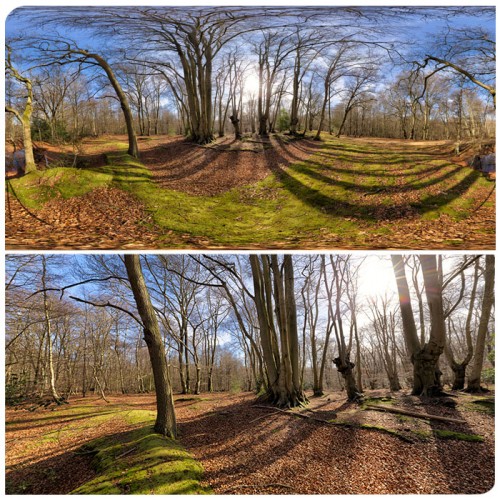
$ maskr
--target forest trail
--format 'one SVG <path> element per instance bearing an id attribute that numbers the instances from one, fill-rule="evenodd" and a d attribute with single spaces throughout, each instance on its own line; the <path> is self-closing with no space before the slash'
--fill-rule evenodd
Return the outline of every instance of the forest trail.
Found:
<path id="1" fill-rule="evenodd" d="M 472 403 L 477 397 L 457 393 L 457 408 L 445 407 L 400 393 L 389 395 L 384 391 L 369 392 L 367 403 L 411 408 L 417 411 L 460 418 L 464 424 L 440 423 L 366 410 L 345 400 L 343 393 L 332 393 L 320 398 L 311 398 L 308 407 L 299 411 L 326 422 L 302 418 L 255 406 L 255 397 L 252 393 L 175 396 L 180 435 L 179 441 L 205 470 L 202 485 L 217 494 L 423 494 L 484 493 L 493 486 L 494 454 L 494 413 Z M 90 457 L 75 452 L 92 439 L 122 434 L 151 422 L 155 398 L 150 395 L 134 396 L 110 396 L 110 405 L 94 398 L 76 399 L 60 407 L 30 412 L 22 409 L 8 409 L 6 416 L 6 481 L 8 493 L 66 494 L 95 477 Z M 133 458 L 135 451 L 126 449 L 127 457 Z M 129 418 L 135 412 L 140 413 L 140 418 Z M 116 455 L 125 453 L 118 448 Z"/>
<path id="2" fill-rule="evenodd" d="M 25 178 L 8 180 L 6 206 L 6 244 L 8 249 L 122 248 L 131 249 L 187 248 L 202 249 L 367 249 L 491 249 L 495 247 L 495 184 L 464 163 L 463 158 L 453 157 L 450 143 L 442 141 L 424 143 L 396 140 L 337 138 L 326 137 L 320 144 L 309 139 L 297 140 L 278 135 L 264 141 L 247 140 L 239 144 L 228 137 L 206 147 L 196 146 L 176 137 L 158 136 L 140 141 L 142 163 L 132 164 L 121 154 L 126 145 L 117 137 L 88 141 L 79 169 L 53 170 L 38 173 L 35 181 Z M 85 186 L 96 181 L 96 188 L 68 188 L 73 179 L 86 175 Z M 25 208 L 30 199 L 45 201 L 40 208 Z"/>

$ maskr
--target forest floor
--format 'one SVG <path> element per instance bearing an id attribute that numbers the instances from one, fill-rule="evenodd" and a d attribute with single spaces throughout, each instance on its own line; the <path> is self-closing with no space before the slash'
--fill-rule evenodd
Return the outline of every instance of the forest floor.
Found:
<path id="1" fill-rule="evenodd" d="M 17 178 L 8 178 L 6 188 L 6 249 L 113 249 L 176 249 L 253 249 L 266 248 L 289 249 L 493 249 L 495 245 L 495 182 L 466 164 L 473 151 L 465 151 L 460 157 L 454 156 L 452 143 L 444 141 L 422 142 L 383 139 L 333 138 L 325 134 L 322 142 L 276 135 L 266 139 L 248 137 L 241 141 L 224 138 L 204 147 L 191 144 L 180 137 L 160 136 L 139 138 L 141 161 L 127 157 L 125 138 L 113 136 L 86 140 L 81 146 L 76 157 L 69 150 L 46 145 L 50 168 Z"/>
<path id="2" fill-rule="evenodd" d="M 346 402 L 344 393 L 332 393 L 319 398 L 311 398 L 308 406 L 292 412 L 284 412 L 256 403 L 255 396 L 249 393 L 227 393 L 175 396 L 180 442 L 172 452 L 172 440 L 156 441 L 154 449 L 146 449 L 142 444 L 150 431 L 155 408 L 153 395 L 110 396 L 110 403 L 90 397 L 71 400 L 70 404 L 31 411 L 27 405 L 6 409 L 6 493 L 44 494 L 91 493 L 147 493 L 288 494 L 473 494 L 488 492 L 494 485 L 494 409 L 492 393 L 486 397 L 455 393 L 442 405 L 436 400 L 424 400 L 401 392 L 390 394 L 385 391 L 367 391 L 365 403 L 361 405 Z M 371 410 L 368 406 L 373 404 L 390 409 L 402 409 L 456 419 L 458 424 Z M 160 474 L 161 467 L 176 467 L 176 471 Z"/>

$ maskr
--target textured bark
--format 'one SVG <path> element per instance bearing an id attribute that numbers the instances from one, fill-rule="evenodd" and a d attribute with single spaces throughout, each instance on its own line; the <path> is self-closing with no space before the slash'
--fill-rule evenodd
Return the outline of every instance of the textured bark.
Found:
<path id="1" fill-rule="evenodd" d="M 304 404 L 307 400 L 300 385 L 299 350 L 295 299 L 294 294 L 294 279 L 292 258 L 290 254 L 283 257 L 283 272 L 279 268 L 277 255 L 265 256 L 250 255 L 250 260 L 254 285 L 254 297 L 259 321 L 261 342 L 268 379 L 268 391 L 263 398 L 280 407 L 294 407 Z"/>
<path id="2" fill-rule="evenodd" d="M 333 362 L 337 369 L 342 376 L 344 380 L 346 387 L 347 396 L 349 401 L 358 401 L 362 396 L 356 385 L 356 383 L 353 370 L 355 366 L 355 364 L 351 362 L 348 357 L 340 358 L 342 357 L 333 358 Z"/>
<path id="3" fill-rule="evenodd" d="M 240 127 L 240 121 L 236 115 L 232 115 L 229 117 L 234 129 L 234 133 L 235 137 L 236 140 L 240 140 L 242 137 Z"/>
<path id="4" fill-rule="evenodd" d="M 24 86 L 26 92 L 24 108 L 21 112 L 13 107 L 6 105 L 5 107 L 5 111 L 11 113 L 18 119 L 21 124 L 23 136 L 23 145 L 25 153 L 25 167 L 24 172 L 28 173 L 36 170 L 36 165 L 34 157 L 33 146 L 31 134 L 31 121 L 33 109 L 33 92 L 32 83 L 30 79 L 20 74 L 12 65 L 10 56 L 11 52 L 10 47 L 7 47 L 7 55 L 5 67 L 6 73 L 12 75 L 18 82 Z"/>
<path id="5" fill-rule="evenodd" d="M 444 350 L 445 342 L 445 328 L 441 286 L 439 278 L 436 257 L 432 255 L 423 255 L 419 257 L 422 268 L 426 295 L 430 311 L 431 326 L 428 342 L 421 346 L 418 336 L 413 315 L 408 284 L 406 278 L 403 258 L 399 255 L 391 255 L 392 261 L 398 289 L 401 313 L 403 322 L 403 331 L 406 345 L 411 357 L 413 365 L 413 383 L 412 394 L 417 395 L 428 396 L 440 394 L 442 389 L 441 380 L 441 372 L 438 365 L 439 359 Z"/>
<path id="6" fill-rule="evenodd" d="M 128 277 L 139 313 L 144 326 L 144 339 L 147 345 L 153 373 L 157 403 L 157 415 L 154 427 L 155 432 L 175 439 L 177 434 L 176 420 L 172 392 L 164 346 L 157 318 L 147 289 L 138 255 L 127 254 L 124 258 Z"/>

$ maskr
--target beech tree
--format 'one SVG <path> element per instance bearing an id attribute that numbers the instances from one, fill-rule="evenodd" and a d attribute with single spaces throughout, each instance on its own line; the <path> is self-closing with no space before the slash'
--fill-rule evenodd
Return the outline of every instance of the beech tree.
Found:
<path id="1" fill-rule="evenodd" d="M 164 346 L 155 310 L 154 310 L 144 278 L 139 255 L 128 254 L 123 257 L 130 284 L 143 325 L 144 339 L 148 348 L 154 379 L 156 396 L 157 414 L 154 428 L 155 432 L 175 439 L 177 435 L 176 420 L 170 379 Z"/>
<path id="2" fill-rule="evenodd" d="M 25 172 L 28 173 L 36 170 L 36 166 L 33 149 L 31 123 L 33 108 L 33 84 L 30 78 L 24 75 L 16 69 L 12 62 L 12 48 L 7 43 L 6 48 L 5 72 L 6 78 L 12 78 L 23 87 L 23 97 L 19 99 L 19 108 L 13 104 L 13 95 L 7 98 L 5 107 L 5 111 L 14 115 L 19 121 L 22 127 L 23 141 L 25 156 Z"/>
<path id="3" fill-rule="evenodd" d="M 480 259 L 477 259 L 475 264 L 473 280 L 471 288 L 466 320 L 463 326 L 465 336 L 466 352 L 461 362 L 457 360 L 451 343 L 452 331 L 455 331 L 455 326 L 450 314 L 447 314 L 448 336 L 444 352 L 454 376 L 452 386 L 452 390 L 462 390 L 465 386 L 466 370 L 473 356 L 474 352 L 472 333 L 472 323 L 474 312 L 476 305 L 476 295 L 480 272 Z M 464 274 L 465 270 L 462 270 L 461 275 L 462 282 L 461 297 L 465 286 L 465 278 Z"/>
<path id="4" fill-rule="evenodd" d="M 380 358 L 383 364 L 389 383 L 389 387 L 391 391 L 398 391 L 402 388 L 400 382 L 398 372 L 398 355 L 396 335 L 396 313 L 390 310 L 389 302 L 387 297 L 382 297 L 381 301 L 371 300 L 370 307 L 373 331 L 377 339 L 377 344 L 380 354 Z"/>
<path id="5" fill-rule="evenodd" d="M 293 262 L 291 255 L 284 255 L 281 266 L 276 255 L 259 255 L 251 254 L 250 259 L 254 288 L 254 297 L 260 329 L 260 339 L 268 381 L 265 399 L 280 407 L 293 407 L 305 404 L 307 400 L 300 384 L 299 353 L 299 346 L 297 326 L 297 315 L 295 299 Z"/>
<path id="6" fill-rule="evenodd" d="M 362 395 L 356 384 L 354 372 L 355 364 L 350 359 L 354 333 L 356 326 L 356 311 L 349 308 L 348 312 L 351 313 L 349 335 L 346 343 L 346 338 L 342 307 L 343 298 L 347 295 L 347 288 L 352 286 L 353 272 L 351 268 L 350 256 L 335 256 L 330 255 L 330 276 L 328 275 L 326 266 L 323 260 L 323 271 L 325 287 L 327 292 L 329 313 L 333 321 L 333 327 L 337 343 L 338 356 L 333 359 L 334 364 L 344 380 L 348 399 L 354 401 L 361 399 Z M 326 258 L 322 255 L 322 259 Z"/>
<path id="7" fill-rule="evenodd" d="M 441 260 L 438 265 L 436 255 L 419 255 L 419 259 L 421 267 L 424 286 L 430 317 L 430 326 L 428 339 L 422 343 L 418 336 L 411 301 L 410 292 L 405 272 L 405 263 L 402 255 L 392 255 L 391 257 L 398 290 L 405 342 L 413 365 L 413 386 L 412 393 L 416 395 L 429 396 L 438 395 L 442 392 L 441 373 L 439 369 L 439 359 L 444 350 L 446 339 L 445 315 L 443 307 L 442 286 L 443 288 Z"/>
<path id="8" fill-rule="evenodd" d="M 485 256 L 484 283 L 484 288 L 481 306 L 481 311 L 477 334 L 476 343 L 472 368 L 469 376 L 466 390 L 469 392 L 481 392 L 481 373 L 484 361 L 486 339 L 489 325 L 491 312 L 494 302 L 495 256 L 490 254 Z"/>

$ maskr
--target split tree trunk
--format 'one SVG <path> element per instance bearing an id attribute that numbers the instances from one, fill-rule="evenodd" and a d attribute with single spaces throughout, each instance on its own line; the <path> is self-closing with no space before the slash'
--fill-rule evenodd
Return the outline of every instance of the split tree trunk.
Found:
<path id="1" fill-rule="evenodd" d="M 260 329 L 261 342 L 268 379 L 268 389 L 265 399 L 278 406 L 288 408 L 303 405 L 307 400 L 300 385 L 299 349 L 294 285 L 293 265 L 291 255 L 285 255 L 283 262 L 283 272 L 280 272 L 277 255 L 265 256 L 250 255 L 250 260 L 254 285 L 254 298 L 256 306 Z"/>

